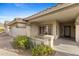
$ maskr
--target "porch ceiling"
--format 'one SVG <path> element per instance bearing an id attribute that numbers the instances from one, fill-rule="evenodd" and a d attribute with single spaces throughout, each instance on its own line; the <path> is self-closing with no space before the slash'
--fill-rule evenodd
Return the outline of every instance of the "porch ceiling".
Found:
<path id="1" fill-rule="evenodd" d="M 62 22 L 72 21 L 75 20 L 75 19 L 77 16 L 79 12 L 79 5 L 72 7 L 63 9 L 58 11 L 54 12 L 51 13 L 40 17 L 38 17 L 33 20 L 33 19 L 28 22 L 38 22 L 51 20 L 56 20 Z"/>

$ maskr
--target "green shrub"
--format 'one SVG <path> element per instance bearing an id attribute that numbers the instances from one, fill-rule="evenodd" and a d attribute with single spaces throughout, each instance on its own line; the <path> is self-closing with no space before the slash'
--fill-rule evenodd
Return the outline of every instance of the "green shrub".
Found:
<path id="1" fill-rule="evenodd" d="M 0 32 L 3 32 L 4 30 L 5 29 L 0 29 Z"/>
<path id="2" fill-rule="evenodd" d="M 17 48 L 25 49 L 29 47 L 29 41 L 28 37 L 24 36 L 17 36 L 16 38 L 15 36 L 14 43 Z"/>
<path id="3" fill-rule="evenodd" d="M 51 48 L 47 46 L 42 44 L 43 45 L 39 45 L 37 46 L 32 49 L 32 55 L 37 56 L 42 56 L 53 55 L 51 54 L 55 52 L 54 49 Z"/>

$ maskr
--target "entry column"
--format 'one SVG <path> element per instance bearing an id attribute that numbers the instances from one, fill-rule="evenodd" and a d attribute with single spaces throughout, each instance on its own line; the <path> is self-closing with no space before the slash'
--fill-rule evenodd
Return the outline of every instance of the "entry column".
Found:
<path id="1" fill-rule="evenodd" d="M 76 42 L 79 42 L 79 15 L 76 20 L 75 27 L 76 30 L 75 31 Z"/>
<path id="2" fill-rule="evenodd" d="M 54 21 L 53 24 L 53 34 L 55 39 L 58 39 L 59 37 L 59 33 L 60 35 L 59 30 L 59 23 L 56 21 Z"/>

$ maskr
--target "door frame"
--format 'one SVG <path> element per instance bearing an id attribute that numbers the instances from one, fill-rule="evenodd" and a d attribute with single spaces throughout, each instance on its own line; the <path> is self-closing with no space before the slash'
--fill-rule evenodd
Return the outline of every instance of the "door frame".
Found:
<path id="1" fill-rule="evenodd" d="M 71 26 L 67 25 L 69 26 L 64 26 L 64 37 L 71 37 Z M 70 28 L 69 29 L 69 36 L 66 36 L 65 33 L 66 33 L 65 30 L 66 27 Z"/>

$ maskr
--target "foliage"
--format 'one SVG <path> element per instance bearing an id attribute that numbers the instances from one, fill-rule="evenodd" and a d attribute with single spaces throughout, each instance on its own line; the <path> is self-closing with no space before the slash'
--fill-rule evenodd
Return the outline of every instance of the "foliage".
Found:
<path id="1" fill-rule="evenodd" d="M 28 37 L 24 36 L 17 36 L 16 38 L 15 36 L 14 43 L 17 48 L 20 48 L 25 49 L 29 47 L 29 41 Z"/>
<path id="2" fill-rule="evenodd" d="M 15 36 L 14 43 L 17 48 L 25 49 L 30 48 L 32 51 L 32 55 L 35 56 L 47 56 L 52 55 L 55 51 L 55 50 L 48 46 L 43 44 L 37 45 L 33 43 L 30 39 L 31 38 L 29 38 L 25 36 L 17 36 L 16 38 Z"/>
<path id="3" fill-rule="evenodd" d="M 54 49 L 51 48 L 46 45 L 40 44 L 42 45 L 38 45 L 32 49 L 32 55 L 37 56 L 44 56 L 51 55 L 54 51 L 55 53 Z"/>
<path id="4" fill-rule="evenodd" d="M 0 32 L 3 32 L 4 30 L 5 29 L 0 29 Z"/>

